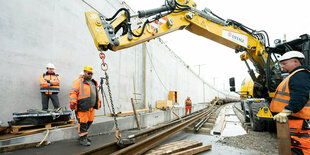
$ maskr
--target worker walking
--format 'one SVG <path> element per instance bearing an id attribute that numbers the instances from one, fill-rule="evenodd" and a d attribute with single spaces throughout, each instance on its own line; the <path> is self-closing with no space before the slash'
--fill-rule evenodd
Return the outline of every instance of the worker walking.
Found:
<path id="1" fill-rule="evenodd" d="M 48 63 L 46 66 L 47 72 L 41 75 L 39 79 L 40 89 L 42 100 L 42 110 L 48 111 L 48 105 L 49 99 L 51 99 L 54 107 L 55 110 L 58 111 L 60 110 L 58 95 L 58 94 L 60 90 L 59 88 L 60 84 L 60 76 L 54 72 L 55 68 L 55 67 L 52 63 Z"/>
<path id="2" fill-rule="evenodd" d="M 93 68 L 88 65 L 84 67 L 84 74 L 83 76 L 79 76 L 79 78 L 73 82 L 71 91 L 70 92 L 70 108 L 75 111 L 76 116 L 79 124 L 78 128 L 79 134 L 80 139 L 79 140 L 81 145 L 86 146 L 87 146 L 91 145 L 91 141 L 87 138 L 88 132 L 88 130 L 92 123 L 94 119 L 95 111 L 94 109 L 99 109 L 101 105 L 101 102 L 98 91 L 98 86 L 97 82 L 93 79 L 92 78 L 93 72 Z"/>
<path id="3" fill-rule="evenodd" d="M 188 110 L 190 115 L 191 114 L 192 104 L 192 100 L 191 102 L 190 97 L 187 97 L 186 101 L 185 99 L 185 104 L 186 110 L 185 111 L 185 115 L 187 115 Z"/>
<path id="4" fill-rule="evenodd" d="M 305 57 L 303 54 L 297 51 L 291 51 L 285 53 L 280 59 L 279 57 L 280 65 L 284 72 L 290 73 L 280 84 L 277 89 L 271 103 L 270 108 L 272 112 L 277 112 L 278 114 L 274 116 L 274 119 L 279 122 L 282 123 L 288 122 L 291 140 L 291 151 L 293 155 L 306 154 L 310 154 L 310 121 L 309 123 L 310 115 L 310 101 L 309 97 L 310 87 L 310 66 L 303 66 L 302 62 Z"/>

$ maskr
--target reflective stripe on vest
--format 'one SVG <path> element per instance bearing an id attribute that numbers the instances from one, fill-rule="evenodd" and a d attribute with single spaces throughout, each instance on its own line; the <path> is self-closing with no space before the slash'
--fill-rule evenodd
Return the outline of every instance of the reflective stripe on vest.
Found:
<path id="1" fill-rule="evenodd" d="M 40 92 L 60 92 L 60 89 L 58 88 L 42 88 L 41 87 Z"/>
<path id="2" fill-rule="evenodd" d="M 79 90 L 75 88 L 71 88 L 71 90 L 73 90 L 77 92 L 79 92 Z"/>
<path id="3" fill-rule="evenodd" d="M 296 73 L 303 70 L 310 72 L 309 70 L 303 69 L 298 69 L 292 73 L 281 82 L 278 87 L 273 98 L 270 106 L 270 110 L 273 112 L 281 112 L 284 108 L 286 106 L 289 104 L 290 98 L 289 84 L 289 79 Z M 296 113 L 293 113 L 292 116 L 293 116 L 305 119 L 310 119 L 310 99 L 308 99 L 308 101 L 306 105 L 305 105 L 303 109 Z"/>
<path id="4" fill-rule="evenodd" d="M 81 80 L 81 91 L 78 96 L 79 97 L 90 97 L 90 94 L 85 94 L 84 91 L 84 83 L 82 79 Z"/>

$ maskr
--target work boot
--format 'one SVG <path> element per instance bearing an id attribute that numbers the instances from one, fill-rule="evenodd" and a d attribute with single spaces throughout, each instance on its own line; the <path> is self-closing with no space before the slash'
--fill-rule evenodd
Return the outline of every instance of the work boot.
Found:
<path id="1" fill-rule="evenodd" d="M 79 141 L 81 145 L 86 146 L 90 146 L 91 144 L 87 139 L 87 135 L 85 135 L 79 138 L 81 139 Z"/>
<path id="2" fill-rule="evenodd" d="M 90 140 L 87 136 L 87 141 L 90 142 L 91 142 L 91 138 Z"/>

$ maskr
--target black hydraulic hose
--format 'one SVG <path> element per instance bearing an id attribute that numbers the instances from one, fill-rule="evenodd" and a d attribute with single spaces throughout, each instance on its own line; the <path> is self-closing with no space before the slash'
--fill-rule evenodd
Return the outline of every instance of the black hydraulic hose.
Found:
<path id="1" fill-rule="evenodd" d="M 270 46 L 270 44 L 269 37 L 267 32 L 263 30 L 258 31 L 256 32 L 262 32 L 266 35 L 266 39 L 268 42 L 268 46 Z"/>
<path id="2" fill-rule="evenodd" d="M 187 5 L 183 5 L 178 2 L 175 0 L 174 1 L 176 5 L 184 7 L 189 9 L 190 7 Z"/>
<path id="3" fill-rule="evenodd" d="M 106 18 L 106 21 L 110 21 L 114 19 L 121 11 L 130 12 L 125 8 L 121 8 L 110 18 Z M 128 18 L 128 17 L 127 16 L 127 18 Z"/>
<path id="4" fill-rule="evenodd" d="M 167 5 L 171 8 L 173 9 L 171 10 L 175 10 L 176 6 L 177 5 L 173 5 L 173 6 L 167 1 L 169 0 L 165 0 L 165 5 Z"/>
<path id="5" fill-rule="evenodd" d="M 224 21 L 226 21 L 224 19 L 218 16 L 211 11 L 210 12 L 211 14 L 216 17 Z"/>
<path id="6" fill-rule="evenodd" d="M 143 33 L 147 24 L 150 23 L 149 20 L 146 20 L 143 25 L 141 33 L 137 35 L 132 32 L 131 27 L 130 29 L 131 33 L 133 36 L 138 37 L 142 36 Z"/>

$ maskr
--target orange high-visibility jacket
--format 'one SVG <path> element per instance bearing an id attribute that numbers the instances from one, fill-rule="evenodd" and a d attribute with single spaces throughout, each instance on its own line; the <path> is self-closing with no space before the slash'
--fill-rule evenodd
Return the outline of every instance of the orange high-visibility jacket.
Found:
<path id="1" fill-rule="evenodd" d="M 60 76 L 57 74 L 47 74 L 45 73 L 41 75 L 39 79 L 40 88 L 40 92 L 43 93 L 47 94 L 58 93 L 60 90 L 59 85 L 60 87 Z M 47 82 L 47 80 L 50 80 L 50 83 Z"/>
<path id="2" fill-rule="evenodd" d="M 191 100 L 185 100 L 185 106 L 192 106 L 192 104 Z"/>
<path id="3" fill-rule="evenodd" d="M 75 111 L 89 111 L 89 110 L 91 107 L 91 89 L 89 84 L 86 81 L 85 82 L 83 77 L 79 77 L 78 79 L 73 82 L 71 91 L 70 92 L 70 104 L 75 106 Z M 95 83 L 97 91 L 96 92 L 96 102 L 94 108 L 95 109 L 99 109 L 101 106 L 101 101 L 99 95 L 97 82 L 93 79 L 91 80 Z"/>
<path id="4" fill-rule="evenodd" d="M 289 81 L 292 76 L 296 73 L 306 69 L 298 69 L 292 73 L 281 82 L 277 89 L 273 98 L 270 106 L 270 110 L 273 112 L 280 112 L 288 105 L 290 100 L 290 96 Z M 304 119 L 310 119 L 310 99 L 308 99 L 307 103 L 304 107 L 303 109 L 296 113 L 293 113 L 292 116 L 293 116 Z"/>

